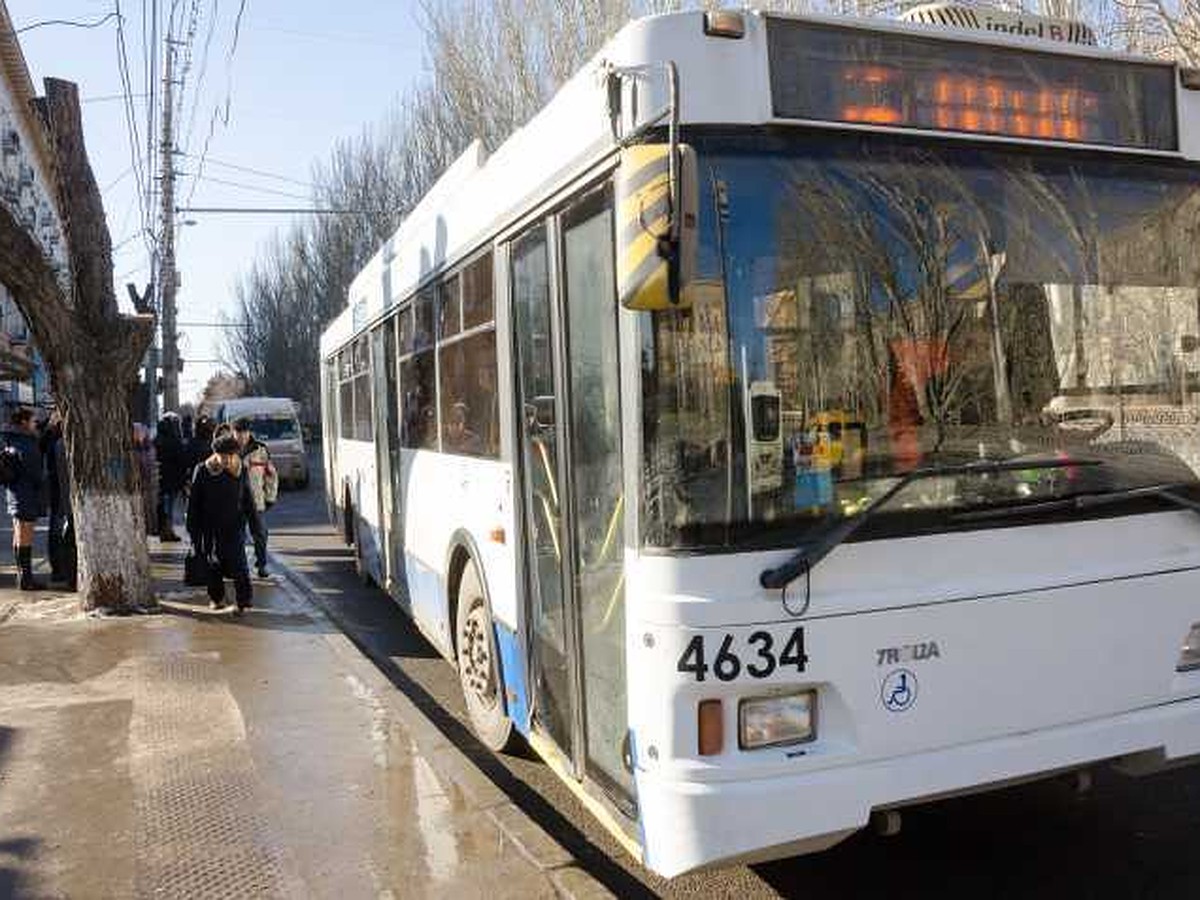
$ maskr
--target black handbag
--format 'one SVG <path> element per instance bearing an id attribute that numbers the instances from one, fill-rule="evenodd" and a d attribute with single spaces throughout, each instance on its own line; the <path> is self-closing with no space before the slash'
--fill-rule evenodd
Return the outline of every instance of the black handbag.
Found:
<path id="1" fill-rule="evenodd" d="M 199 553 L 193 548 L 188 553 L 184 561 L 184 584 L 191 586 L 204 586 L 208 584 L 210 569 L 210 562 L 206 555 Z"/>

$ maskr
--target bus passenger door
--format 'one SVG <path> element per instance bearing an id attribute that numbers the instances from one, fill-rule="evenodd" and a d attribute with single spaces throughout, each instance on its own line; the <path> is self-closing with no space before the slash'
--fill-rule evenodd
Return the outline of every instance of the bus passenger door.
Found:
<path id="1" fill-rule="evenodd" d="M 397 551 L 402 533 L 398 527 L 400 498 L 397 492 L 400 456 L 399 451 L 396 323 L 393 317 L 372 332 L 372 344 L 375 409 L 375 421 L 381 425 L 375 429 L 380 534 L 380 566 L 384 589 L 393 592 L 401 570 L 401 554 Z"/>
<path id="2" fill-rule="evenodd" d="M 513 242 L 511 249 L 511 278 L 513 329 L 515 334 L 516 404 L 519 455 L 523 487 L 524 570 L 526 574 L 528 636 L 531 656 L 531 692 L 536 723 L 573 764 L 576 721 L 573 622 L 568 621 L 569 609 L 564 595 L 559 412 L 560 400 L 555 369 L 555 346 L 558 332 L 551 305 L 549 244 L 546 223 L 538 223 Z"/>
<path id="3" fill-rule="evenodd" d="M 625 765 L 625 742 L 628 729 L 625 663 L 624 558 L 625 541 L 614 236 L 611 184 L 605 184 L 571 205 L 559 216 L 560 300 L 564 323 L 567 412 L 563 429 L 570 451 L 567 460 L 567 544 L 569 548 L 570 597 L 578 630 L 579 699 L 583 711 L 580 762 L 589 776 L 623 807 L 632 796 L 632 777 Z"/>

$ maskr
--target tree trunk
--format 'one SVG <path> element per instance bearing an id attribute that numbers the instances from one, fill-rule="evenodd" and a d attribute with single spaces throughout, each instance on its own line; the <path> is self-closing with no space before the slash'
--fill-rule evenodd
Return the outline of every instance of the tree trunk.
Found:
<path id="1" fill-rule="evenodd" d="M 139 474 L 132 455 L 132 426 L 127 385 L 112 384 L 101 392 L 95 386 L 109 354 L 84 353 L 85 359 L 63 368 L 54 384 L 62 413 L 71 480 L 71 498 L 78 553 L 78 583 L 82 608 L 121 611 L 154 603 Z"/>

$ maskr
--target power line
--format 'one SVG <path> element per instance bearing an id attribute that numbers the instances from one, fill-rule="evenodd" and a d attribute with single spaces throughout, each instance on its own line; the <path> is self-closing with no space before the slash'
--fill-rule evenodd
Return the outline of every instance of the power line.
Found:
<path id="1" fill-rule="evenodd" d="M 198 175 L 197 178 L 206 182 L 237 188 L 248 191 L 300 200 L 310 200 L 309 196 L 232 181 L 206 175 Z"/>
<path id="2" fill-rule="evenodd" d="M 126 178 L 130 174 L 134 171 L 133 165 L 124 170 L 121 174 L 107 185 L 101 189 L 101 193 L 105 194 Z"/>
<path id="3" fill-rule="evenodd" d="M 200 63 L 199 72 L 196 83 L 191 111 L 188 117 L 188 124 L 184 142 L 185 146 L 190 150 L 202 97 L 203 86 L 205 81 L 213 38 L 215 34 L 219 11 L 219 0 L 213 0 L 212 7 Z"/>
<path id="4" fill-rule="evenodd" d="M 117 30 L 118 68 L 125 96 L 124 110 L 127 128 L 129 132 L 131 165 L 141 183 L 145 184 L 140 155 L 140 137 L 138 133 L 136 114 L 132 97 L 133 91 L 129 72 L 128 59 L 124 34 L 123 19 L 120 13 L 120 0 L 114 0 L 117 19 Z M 146 206 L 142 192 L 140 188 L 137 194 L 143 228 L 147 227 Z M 153 250 L 148 243 L 148 251 Z"/>
<path id="5" fill-rule="evenodd" d="M 126 95 L 122 92 L 121 94 L 101 95 L 81 98 L 80 104 L 107 102 L 122 100 L 126 100 Z M 143 99 L 148 95 L 144 93 L 135 93 L 130 95 L 133 99 Z"/>
<path id="6" fill-rule="evenodd" d="M 111 247 L 111 252 L 115 254 L 132 241 L 138 237 L 143 233 L 139 230 L 130 234 Z"/>
<path id="7" fill-rule="evenodd" d="M 311 183 L 266 171 L 224 161 L 215 158 L 210 155 L 207 159 L 208 164 L 240 172 L 257 175 L 262 177 L 313 189 L 314 187 Z M 183 153 L 190 158 L 198 158 L 196 154 Z"/>
<path id="8" fill-rule="evenodd" d="M 368 210 L 320 208 L 247 207 L 246 207 L 176 206 L 176 213 L 223 214 L 276 215 L 276 214 L 355 215 L 368 214 Z"/>
<path id="9" fill-rule="evenodd" d="M 92 29 L 100 27 L 115 18 L 120 19 L 119 11 L 113 11 L 94 22 L 84 22 L 71 20 L 57 19 L 43 20 L 15 29 L 14 34 L 21 34 L 39 28 L 50 26 L 64 26 L 85 29 Z"/>
<path id="10" fill-rule="evenodd" d="M 209 127 L 199 159 L 197 170 L 188 194 L 188 204 L 193 199 L 205 167 L 211 143 L 214 137 L 217 120 L 220 116 L 224 127 L 228 127 L 230 115 L 232 92 L 233 64 L 240 39 L 240 34 L 243 18 L 247 8 L 248 0 L 240 0 L 238 9 L 234 19 L 233 32 L 230 47 L 226 55 L 226 94 L 223 106 L 215 106 L 210 120 Z"/>

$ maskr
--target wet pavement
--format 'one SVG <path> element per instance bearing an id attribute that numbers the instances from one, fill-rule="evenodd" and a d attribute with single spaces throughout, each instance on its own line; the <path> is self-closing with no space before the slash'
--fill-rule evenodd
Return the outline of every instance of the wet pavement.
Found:
<path id="1" fill-rule="evenodd" d="M 115 619 L 81 618 L 70 595 L 16 595 L 9 575 L 0 575 L 0 897 L 554 897 L 553 883 L 509 839 L 495 816 L 438 774 L 383 692 L 388 690 L 322 617 L 272 581 L 257 581 L 254 609 L 241 618 L 208 610 L 204 593 L 178 585 L 178 555 L 165 567 L 158 557 L 165 609 L 160 615 Z"/>

